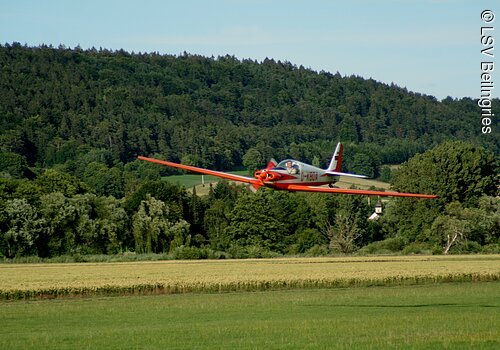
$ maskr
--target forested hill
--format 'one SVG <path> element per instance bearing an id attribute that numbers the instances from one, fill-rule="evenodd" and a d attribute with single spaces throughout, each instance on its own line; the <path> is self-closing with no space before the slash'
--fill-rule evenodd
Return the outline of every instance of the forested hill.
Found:
<path id="1" fill-rule="evenodd" d="M 480 110 L 475 101 L 467 98 L 456 100 L 449 98 L 440 102 L 433 97 L 409 92 L 403 88 L 357 77 L 313 71 L 287 62 L 242 60 L 230 56 L 211 58 L 188 54 L 179 55 L 133 54 L 122 51 L 68 49 L 47 47 L 28 47 L 15 43 L 0 46 L 0 151 L 6 156 L 19 155 L 31 166 L 51 167 L 57 164 L 73 164 L 89 154 L 97 154 L 110 166 L 131 162 L 138 155 L 157 155 L 163 158 L 218 169 L 231 169 L 243 165 L 264 164 L 269 157 L 281 158 L 288 156 L 325 165 L 337 141 L 344 141 L 347 147 L 346 170 L 356 170 L 375 176 L 380 164 L 403 162 L 416 153 L 449 139 L 467 140 L 499 153 L 498 138 L 481 134 Z M 499 103 L 495 100 L 493 113 L 500 115 Z"/>

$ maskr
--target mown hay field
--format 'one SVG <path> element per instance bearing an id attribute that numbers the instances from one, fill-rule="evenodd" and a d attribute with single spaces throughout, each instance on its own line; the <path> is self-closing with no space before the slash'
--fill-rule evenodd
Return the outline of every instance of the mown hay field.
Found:
<path id="1" fill-rule="evenodd" d="M 323 288 L 360 286 L 416 284 L 444 282 L 489 281 L 500 281 L 500 255 L 469 255 L 465 256 L 430 256 L 299 258 L 228 260 L 170 261 L 142 262 L 61 264 L 0 264 L 0 299 L 24 299 L 66 296 L 90 295 L 139 294 L 164 294 L 202 292 L 251 291 L 319 287 Z"/>

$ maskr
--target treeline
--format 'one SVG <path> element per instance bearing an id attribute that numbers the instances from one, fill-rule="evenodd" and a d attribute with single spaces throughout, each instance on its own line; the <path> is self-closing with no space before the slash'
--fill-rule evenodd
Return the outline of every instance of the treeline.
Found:
<path id="1" fill-rule="evenodd" d="M 280 192 L 264 188 L 254 194 L 243 186 L 221 182 L 211 189 L 208 196 L 200 197 L 166 181 L 144 181 L 131 193 L 121 199 L 110 196 L 99 196 L 73 176 L 53 169 L 48 170 L 33 180 L 0 179 L 0 257 L 12 258 L 23 256 L 53 257 L 63 255 L 116 254 L 125 252 L 165 254 L 168 258 L 236 258 L 302 254 L 306 255 L 386 253 L 500 252 L 500 203 L 497 186 L 498 163 L 493 154 L 470 144 L 461 142 L 448 142 L 413 158 L 395 173 L 393 185 L 397 190 L 438 194 L 440 198 L 436 200 L 394 199 L 384 203 L 385 211 L 380 220 L 367 220 L 375 207 L 375 200 L 360 196 Z"/>
<path id="2" fill-rule="evenodd" d="M 9 258 L 24 256 L 52 257 L 61 255 L 112 254 L 131 251 L 138 253 L 171 253 L 177 251 L 178 257 L 241 257 L 304 253 L 313 248 L 316 254 L 326 254 L 328 250 L 328 221 L 339 205 L 348 206 L 362 229 L 368 228 L 369 223 L 366 219 L 372 210 L 365 199 L 358 197 L 345 197 L 301 195 L 265 190 L 253 194 L 244 187 L 222 181 L 211 189 L 208 196 L 202 197 L 189 193 L 183 188 L 165 181 L 146 181 L 136 191 L 122 199 L 94 195 L 73 176 L 49 169 L 35 180 L 16 180 L 0 179 L 1 210 L 0 225 L 0 255 Z M 370 241 L 373 237 L 365 237 L 360 243 Z"/>
<path id="3" fill-rule="evenodd" d="M 476 101 L 468 98 L 457 100 L 449 98 L 439 102 L 433 97 L 409 92 L 405 89 L 354 76 L 342 77 L 339 73 L 317 72 L 289 63 L 266 59 L 261 63 L 251 60 L 239 60 L 231 56 L 209 58 L 185 53 L 179 56 L 90 49 L 86 50 L 42 46 L 31 48 L 15 43 L 0 46 L 0 144 L 1 158 L 8 158 L 17 168 L 17 174 L 28 174 L 30 167 L 51 167 L 59 165 L 80 179 L 93 177 L 92 173 L 109 171 L 112 178 L 138 155 L 155 155 L 164 159 L 223 170 L 264 164 L 272 157 L 279 159 L 290 157 L 326 165 L 337 141 L 343 141 L 347 147 L 344 170 L 378 177 L 381 164 L 398 164 L 448 139 L 466 140 L 498 153 L 500 149 L 497 135 L 481 135 L 478 117 L 481 113 Z M 493 113 L 500 113 L 496 99 L 493 103 Z M 122 184 L 121 192 L 113 195 L 123 196 L 126 191 Z"/>

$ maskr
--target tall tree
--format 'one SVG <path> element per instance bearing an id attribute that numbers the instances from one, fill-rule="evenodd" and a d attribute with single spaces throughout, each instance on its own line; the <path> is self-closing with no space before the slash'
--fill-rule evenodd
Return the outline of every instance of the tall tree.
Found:
<path id="1" fill-rule="evenodd" d="M 135 250 L 139 253 L 147 253 L 168 251 L 169 244 L 172 239 L 170 228 L 172 224 L 168 219 L 169 213 L 169 207 L 163 202 L 156 199 L 148 194 L 145 200 L 141 201 L 138 211 L 134 215 L 132 219 L 133 232 L 135 240 Z"/>
<path id="2" fill-rule="evenodd" d="M 36 253 L 36 249 L 35 242 L 44 230 L 44 220 L 40 216 L 36 208 L 30 205 L 26 199 L 14 199 L 6 201 L 5 210 L 7 218 L 7 232 L 0 232 L 2 239 L 6 244 L 6 257 L 11 258 L 17 256 L 28 255 Z"/>
<path id="3" fill-rule="evenodd" d="M 255 246 L 271 250 L 280 250 L 283 246 L 283 241 L 288 229 L 288 222 L 282 220 L 276 212 L 273 213 L 273 206 L 277 204 L 272 200 L 272 194 L 268 191 L 260 191 L 253 195 L 251 194 L 239 198 L 229 217 L 230 221 L 226 231 L 233 242 L 243 246 Z"/>
<path id="4" fill-rule="evenodd" d="M 477 204 L 478 199 L 483 195 L 497 195 L 497 176 L 499 172 L 499 163 L 495 156 L 483 148 L 461 141 L 454 141 L 444 143 L 422 154 L 417 155 L 400 167 L 396 172 L 391 186 L 399 191 L 408 192 L 438 194 L 441 198 L 441 202 L 446 203 L 457 201 L 469 205 Z"/>

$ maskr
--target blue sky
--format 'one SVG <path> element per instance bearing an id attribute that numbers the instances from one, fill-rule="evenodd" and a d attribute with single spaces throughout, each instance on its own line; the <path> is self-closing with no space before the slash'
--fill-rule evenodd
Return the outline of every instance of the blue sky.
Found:
<path id="1" fill-rule="evenodd" d="M 32 46 L 42 44 L 90 47 L 176 54 L 184 52 L 209 56 L 227 55 L 262 60 L 266 57 L 283 60 L 314 69 L 349 75 L 353 74 L 387 83 L 394 83 L 409 90 L 435 96 L 439 99 L 447 97 L 480 97 L 480 63 L 486 59 L 481 54 L 480 29 L 483 24 L 480 17 L 481 10 L 490 9 L 499 17 L 492 23 L 498 33 L 500 29 L 500 5 L 492 1 L 430 0 L 299 1 L 265 0 L 243 1 L 217 0 L 207 1 L 185 0 L 170 1 L 104 0 L 70 1 L 0 0 L 0 44 L 18 42 Z M 500 80 L 493 96 L 498 97 L 500 91 Z"/>

